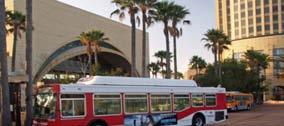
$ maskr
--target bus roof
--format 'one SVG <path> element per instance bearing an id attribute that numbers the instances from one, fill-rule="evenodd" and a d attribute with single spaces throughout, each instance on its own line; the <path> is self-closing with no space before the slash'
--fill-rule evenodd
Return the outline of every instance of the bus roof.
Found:
<path id="1" fill-rule="evenodd" d="M 181 93 L 186 94 L 191 92 L 194 93 L 224 93 L 226 92 L 225 88 L 213 87 L 198 87 L 194 80 L 181 80 L 159 79 L 140 78 L 122 77 L 112 77 L 92 76 L 94 77 L 81 78 L 77 83 L 64 85 L 65 84 L 60 84 L 60 92 L 63 93 L 80 93 L 85 92 L 108 93 L 119 93 L 117 92 L 124 93 Z"/>
<path id="2" fill-rule="evenodd" d="M 154 86 L 171 87 L 197 87 L 197 85 L 195 81 L 191 80 L 181 80 L 163 79 L 159 79 L 143 78 L 125 77 L 119 77 L 101 76 L 92 76 L 88 77 L 79 79 L 77 83 L 76 84 L 95 85 L 115 85 L 120 86 L 118 85 L 125 86 Z"/>
<path id="3" fill-rule="evenodd" d="M 226 93 L 225 88 L 211 87 L 183 87 L 179 86 L 177 87 L 173 87 L 165 86 L 167 87 L 161 86 L 137 86 L 113 85 L 95 85 L 75 84 L 69 84 L 65 85 L 63 84 L 61 85 L 60 86 L 60 92 L 63 93 L 86 93 L 90 92 L 99 93 L 144 93 L 142 94 L 149 93 L 162 93 L 166 94 L 173 93 L 177 94 L 182 93 L 180 94 L 197 93 Z"/>

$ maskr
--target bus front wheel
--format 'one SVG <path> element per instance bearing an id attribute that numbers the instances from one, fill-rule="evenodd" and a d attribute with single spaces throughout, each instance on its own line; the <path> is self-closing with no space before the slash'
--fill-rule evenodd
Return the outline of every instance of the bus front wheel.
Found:
<path id="1" fill-rule="evenodd" d="M 199 114 L 198 114 L 194 116 L 192 122 L 192 126 L 204 126 L 205 124 L 205 120 L 203 115 Z"/>

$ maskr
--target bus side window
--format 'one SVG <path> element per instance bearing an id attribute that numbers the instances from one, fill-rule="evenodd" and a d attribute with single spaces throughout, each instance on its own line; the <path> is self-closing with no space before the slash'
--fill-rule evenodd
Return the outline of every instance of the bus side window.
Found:
<path id="1" fill-rule="evenodd" d="M 200 107 L 204 106 L 204 102 L 203 104 L 204 101 L 203 98 L 203 94 L 192 94 L 191 99 L 192 97 L 192 106 L 195 107 Z"/>
<path id="2" fill-rule="evenodd" d="M 60 102 L 61 100 L 61 115 L 66 117 L 75 116 L 84 116 L 85 114 L 85 95 L 83 94 L 62 94 L 61 97 Z"/>
<path id="3" fill-rule="evenodd" d="M 147 111 L 147 97 L 146 93 L 145 95 L 134 95 L 126 94 L 125 97 L 125 112 L 128 113 L 146 113 Z"/>
<path id="4" fill-rule="evenodd" d="M 189 98 L 188 94 L 174 94 L 174 109 L 175 111 L 179 111 L 184 109 L 188 107 L 189 107 L 190 103 L 189 105 Z"/>
<path id="5" fill-rule="evenodd" d="M 216 95 L 214 94 L 206 94 L 205 97 L 206 106 L 216 106 Z"/>
<path id="6" fill-rule="evenodd" d="M 100 115 L 117 114 L 121 114 L 121 95 L 119 94 L 100 94 L 98 95 L 94 95 L 94 111 L 95 115 Z"/>
<path id="7" fill-rule="evenodd" d="M 151 95 L 151 111 L 154 112 L 164 112 L 171 111 L 171 97 L 170 93 L 169 95 L 158 95 L 154 94 L 156 95 Z"/>

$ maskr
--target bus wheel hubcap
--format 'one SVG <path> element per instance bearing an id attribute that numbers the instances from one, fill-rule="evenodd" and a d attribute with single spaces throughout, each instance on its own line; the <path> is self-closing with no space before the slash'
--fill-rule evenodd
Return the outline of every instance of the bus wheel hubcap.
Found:
<path id="1" fill-rule="evenodd" d="M 203 122 L 201 118 L 197 118 L 196 121 L 196 126 L 202 126 L 203 124 Z"/>

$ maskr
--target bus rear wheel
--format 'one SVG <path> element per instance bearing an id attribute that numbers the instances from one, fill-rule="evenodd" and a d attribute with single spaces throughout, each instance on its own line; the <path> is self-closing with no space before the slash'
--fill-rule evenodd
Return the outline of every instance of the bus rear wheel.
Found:
<path id="1" fill-rule="evenodd" d="M 203 116 L 199 114 L 198 114 L 194 116 L 192 122 L 192 126 L 204 126 L 205 124 L 205 120 Z"/>
<path id="2" fill-rule="evenodd" d="M 251 105 L 248 105 L 247 108 L 248 112 L 251 108 Z"/>

